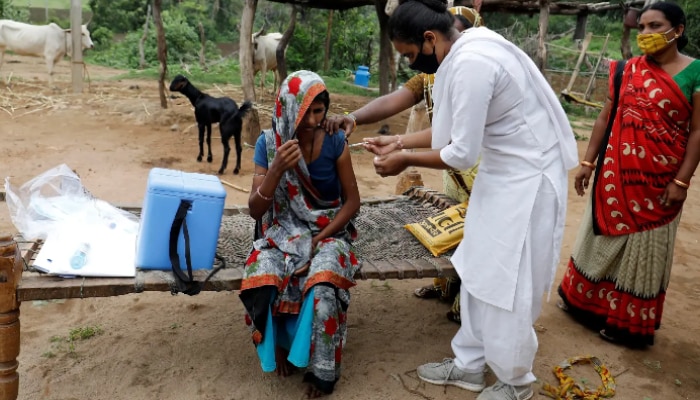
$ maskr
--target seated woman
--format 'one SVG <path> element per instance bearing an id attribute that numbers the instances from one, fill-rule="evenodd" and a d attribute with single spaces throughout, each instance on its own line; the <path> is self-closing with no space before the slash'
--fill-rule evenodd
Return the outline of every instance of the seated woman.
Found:
<path id="1" fill-rule="evenodd" d="M 260 235 L 246 263 L 240 296 L 247 310 L 246 321 L 251 328 L 263 371 L 268 372 L 277 371 L 278 375 L 287 376 L 296 368 L 307 368 L 303 380 L 309 384 L 306 394 L 310 398 L 330 394 L 339 378 L 342 351 L 347 333 L 346 315 L 350 298 L 349 288 L 355 285 L 353 277 L 360 265 L 353 252 L 351 242 L 355 235 L 352 219 L 360 208 L 359 194 L 348 148 L 343 134 L 328 136 L 321 124 L 326 116 L 330 99 L 324 83 L 318 75 L 309 71 L 299 71 L 290 75 L 281 86 L 272 120 L 272 128 L 263 132 L 257 141 L 254 159 L 256 165 L 249 204 L 250 215 L 260 222 Z"/>

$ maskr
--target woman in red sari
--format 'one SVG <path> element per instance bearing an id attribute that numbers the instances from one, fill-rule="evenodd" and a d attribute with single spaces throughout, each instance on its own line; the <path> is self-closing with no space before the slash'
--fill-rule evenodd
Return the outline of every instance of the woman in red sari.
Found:
<path id="1" fill-rule="evenodd" d="M 659 328 L 672 265 L 675 236 L 691 179 L 700 159 L 700 62 L 679 52 L 689 42 L 684 32 L 686 19 L 682 9 L 673 3 L 657 2 L 643 9 L 639 18 L 638 44 L 644 55 L 630 59 L 624 67 L 617 111 L 609 135 L 606 131 L 613 101 L 610 97 L 595 123 L 589 145 L 575 179 L 575 189 L 582 196 L 595 169 L 591 200 L 586 210 L 569 264 L 559 289 L 562 300 L 558 305 L 587 326 L 599 330 L 602 338 L 634 347 L 653 345 L 655 330 Z M 610 93 L 614 93 L 614 73 L 617 63 L 611 63 Z"/>

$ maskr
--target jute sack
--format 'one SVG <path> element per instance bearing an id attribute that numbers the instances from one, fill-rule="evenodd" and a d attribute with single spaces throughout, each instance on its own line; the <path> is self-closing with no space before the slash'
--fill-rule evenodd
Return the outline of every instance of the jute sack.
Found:
<path id="1" fill-rule="evenodd" d="M 433 216 L 427 218 L 419 222 L 405 225 L 405 228 L 410 232 L 436 257 L 457 246 L 463 237 L 463 231 L 465 215 L 468 202 L 466 201 L 446 209 Z"/>

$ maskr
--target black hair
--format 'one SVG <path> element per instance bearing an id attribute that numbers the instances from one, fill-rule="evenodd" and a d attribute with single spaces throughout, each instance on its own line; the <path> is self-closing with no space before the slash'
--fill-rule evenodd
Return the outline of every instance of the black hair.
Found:
<path id="1" fill-rule="evenodd" d="M 682 8 L 675 3 L 667 2 L 658 2 L 649 5 L 643 8 L 640 13 L 640 17 L 645 12 L 651 10 L 656 10 L 662 12 L 667 20 L 669 21 L 674 28 L 680 25 L 686 26 L 686 16 Z M 688 43 L 688 38 L 686 34 L 686 29 L 684 29 L 682 35 L 677 40 L 677 47 L 680 52 Z"/>
<path id="2" fill-rule="evenodd" d="M 398 40 L 410 44 L 422 45 L 424 38 L 424 32 L 430 30 L 437 31 L 447 36 L 453 28 L 454 20 L 454 16 L 448 11 L 446 1 L 444 0 L 400 0 L 399 5 L 394 11 L 388 21 L 389 33 L 390 40 Z"/>
<path id="3" fill-rule="evenodd" d="M 463 26 L 465 30 L 473 27 L 473 25 L 465 16 L 457 14 L 456 15 L 455 13 L 454 18 L 459 21 L 462 26 Z"/>
<path id="4" fill-rule="evenodd" d="M 330 95 L 328 91 L 329 90 L 323 90 L 325 91 L 319 93 L 314 99 L 313 102 L 323 102 L 323 103 L 325 107 L 324 120 L 326 116 L 329 109 L 330 101 Z"/>

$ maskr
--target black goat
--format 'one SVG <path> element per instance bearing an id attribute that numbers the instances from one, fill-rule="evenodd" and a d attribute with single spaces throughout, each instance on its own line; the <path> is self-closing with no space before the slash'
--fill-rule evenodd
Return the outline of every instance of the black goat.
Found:
<path id="1" fill-rule="evenodd" d="M 182 93 L 189 99 L 195 110 L 195 118 L 198 125 L 199 141 L 199 154 L 196 161 L 201 162 L 203 157 L 203 146 L 205 127 L 207 135 L 206 139 L 208 150 L 207 162 L 212 162 L 211 141 L 211 124 L 219 123 L 224 153 L 221 166 L 217 174 L 223 174 L 227 166 L 230 149 L 229 141 L 232 135 L 235 141 L 237 160 L 234 174 L 238 174 L 241 166 L 241 157 L 242 147 L 241 142 L 242 118 L 252 107 L 252 103 L 248 101 L 244 102 L 239 108 L 234 100 L 228 97 L 216 98 L 202 92 L 189 82 L 187 78 L 181 75 L 177 75 L 170 84 L 170 91 L 176 91 Z"/>

